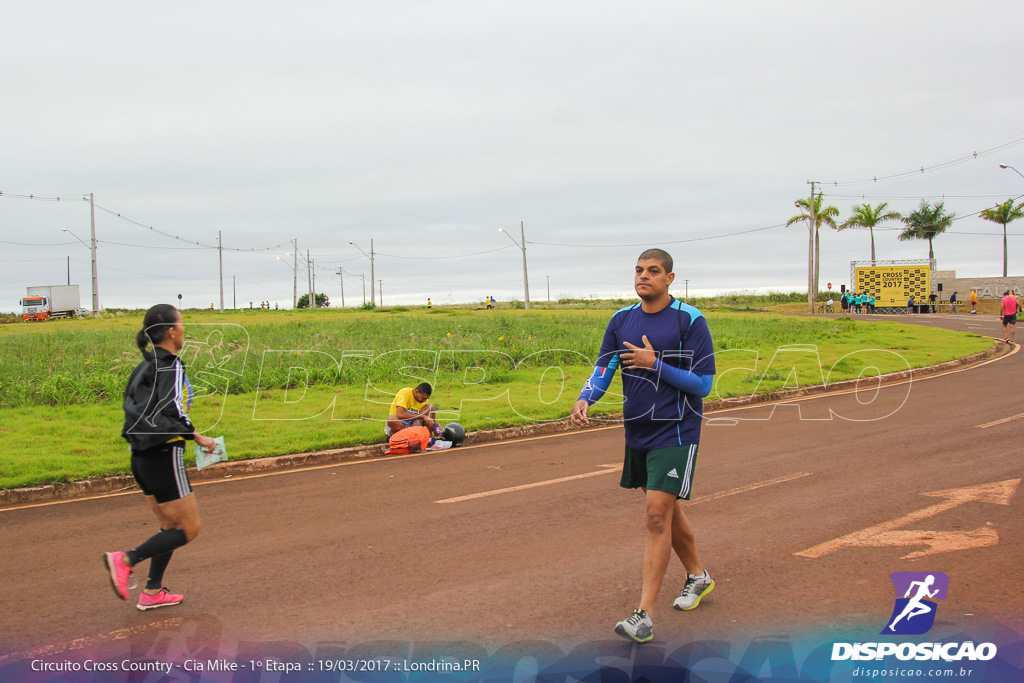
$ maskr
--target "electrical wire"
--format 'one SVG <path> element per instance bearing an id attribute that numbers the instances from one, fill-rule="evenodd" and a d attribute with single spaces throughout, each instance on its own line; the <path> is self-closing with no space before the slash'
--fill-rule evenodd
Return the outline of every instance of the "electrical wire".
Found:
<path id="1" fill-rule="evenodd" d="M 465 254 L 460 254 L 444 256 L 403 256 L 386 254 L 379 252 L 375 252 L 375 256 L 382 256 L 390 258 L 421 260 L 437 260 L 469 257 L 501 251 L 515 247 L 519 248 L 514 245 L 509 245 L 503 247 Z"/>
<path id="2" fill-rule="evenodd" d="M 1007 196 L 1005 193 L 1001 194 L 987 195 L 952 195 L 948 194 L 936 195 L 889 196 L 877 195 L 851 195 L 831 194 L 822 192 L 823 196 L 834 199 L 889 200 L 914 200 L 923 199 L 936 200 L 957 199 L 999 199 Z"/>
<path id="3" fill-rule="evenodd" d="M 656 244 L 677 244 L 717 239 L 769 230 L 787 226 L 783 223 L 764 227 L 719 235 L 668 241 L 657 241 Z M 641 247 L 649 246 L 656 242 L 652 242 L 625 244 L 572 244 L 556 243 L 536 242 L 528 240 L 527 244 L 547 246 L 577 248 L 608 248 Z"/>
<path id="4" fill-rule="evenodd" d="M 205 244 L 201 242 L 182 238 L 178 236 L 168 233 L 134 219 L 121 213 L 93 201 L 94 206 L 99 209 L 124 221 L 177 241 L 190 244 L 194 244 L 207 249 L 222 249 L 227 251 L 242 252 L 264 252 L 276 249 L 280 249 L 291 242 L 287 242 L 268 247 L 247 249 Z"/>
<path id="5" fill-rule="evenodd" d="M 0 240 L 0 244 L 6 244 L 20 246 L 45 247 L 63 246 L 79 244 L 79 242 L 51 243 L 24 243 Z"/>
<path id="6" fill-rule="evenodd" d="M 52 201 L 56 202 L 65 201 L 75 201 L 79 200 L 84 201 L 88 201 L 89 197 L 85 195 L 75 200 L 69 199 L 66 194 L 62 200 L 62 196 L 52 196 L 52 197 L 33 194 L 23 194 L 0 191 L 0 198 L 10 198 L 27 199 L 39 201 Z"/>
<path id="7" fill-rule="evenodd" d="M 97 243 L 107 244 L 128 247 L 149 249 L 172 250 L 205 250 L 208 248 L 199 246 L 193 247 L 173 247 L 167 246 L 145 245 L 129 244 L 97 239 Z"/>
<path id="8" fill-rule="evenodd" d="M 835 187 L 871 184 L 904 178 L 944 169 L 974 160 L 980 157 L 986 156 L 1024 144 L 1024 135 L 1019 135 L 1004 142 L 989 148 L 942 162 L 928 166 L 923 165 L 915 169 L 883 175 L 878 175 L 865 179 L 842 181 L 833 181 L 825 184 L 830 184 Z"/>

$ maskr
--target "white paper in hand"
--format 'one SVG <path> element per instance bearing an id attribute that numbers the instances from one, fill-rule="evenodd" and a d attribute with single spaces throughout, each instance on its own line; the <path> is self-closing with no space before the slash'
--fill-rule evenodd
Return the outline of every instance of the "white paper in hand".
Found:
<path id="1" fill-rule="evenodd" d="M 199 444 L 194 444 L 194 448 L 196 461 L 197 469 L 201 470 L 210 465 L 220 462 L 224 462 L 228 460 L 223 436 L 214 438 L 216 447 L 212 453 L 206 453 Z"/>

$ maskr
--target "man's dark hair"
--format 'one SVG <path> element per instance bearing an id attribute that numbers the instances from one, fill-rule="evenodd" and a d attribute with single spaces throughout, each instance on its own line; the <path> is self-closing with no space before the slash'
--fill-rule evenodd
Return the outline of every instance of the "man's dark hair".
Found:
<path id="1" fill-rule="evenodd" d="M 432 385 L 426 382 L 423 382 L 416 387 L 416 390 L 429 396 L 432 394 Z"/>
<path id="2" fill-rule="evenodd" d="M 673 273 L 673 258 L 665 251 L 658 248 L 653 248 L 645 251 L 639 256 L 638 260 L 658 260 L 661 264 L 666 273 Z"/>

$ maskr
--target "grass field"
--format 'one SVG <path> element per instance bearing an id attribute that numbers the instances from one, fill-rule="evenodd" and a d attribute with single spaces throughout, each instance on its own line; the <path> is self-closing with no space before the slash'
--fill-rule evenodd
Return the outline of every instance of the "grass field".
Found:
<path id="1" fill-rule="evenodd" d="M 197 398 L 191 412 L 197 427 L 210 435 L 224 434 L 232 460 L 383 441 L 382 422 L 393 394 L 401 387 L 429 380 L 435 387 L 433 401 L 469 430 L 565 418 L 593 364 L 608 317 L 619 301 L 600 309 L 590 301 L 546 309 L 485 311 L 462 308 L 353 310 L 185 312 L 189 345 L 183 352 L 194 385 L 208 393 Z M 128 375 L 140 358 L 133 336 L 141 325 L 141 311 L 103 318 L 0 326 L 0 487 L 5 488 L 123 473 L 127 470 L 127 447 L 121 436 L 120 396 Z M 706 311 L 715 344 L 718 373 L 712 398 L 744 395 L 929 365 L 983 350 L 992 343 L 981 337 L 889 322 L 858 323 L 845 319 L 794 318 L 777 315 Z M 614 412 L 620 408 L 617 382 L 594 412 Z M 725 307 L 750 307 L 750 302 L 739 302 Z"/>

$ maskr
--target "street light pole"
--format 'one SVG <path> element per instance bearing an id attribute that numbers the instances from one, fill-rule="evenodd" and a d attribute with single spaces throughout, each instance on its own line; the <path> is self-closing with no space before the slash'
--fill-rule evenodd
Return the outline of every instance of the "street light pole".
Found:
<path id="1" fill-rule="evenodd" d="M 375 300 L 373 282 L 375 281 L 374 260 L 374 252 L 373 239 L 371 239 L 371 247 L 369 255 L 364 251 L 355 243 L 350 241 L 349 244 L 356 247 L 362 254 L 370 259 L 371 267 L 371 274 L 370 278 L 371 288 L 371 304 L 375 306 L 377 301 Z M 364 304 L 365 302 L 365 294 L 364 296 Z"/>
<path id="2" fill-rule="evenodd" d="M 1024 174 L 1023 174 L 1018 170 L 1014 167 L 1010 165 L 1000 164 L 1000 168 L 1005 170 L 1006 169 L 1011 169 L 1023 178 L 1024 178 Z"/>
<path id="3" fill-rule="evenodd" d="M 342 267 L 337 272 L 339 279 L 341 291 L 341 307 L 343 308 L 345 307 L 344 298 L 344 287 L 343 278 L 344 276 Z"/>
<path id="4" fill-rule="evenodd" d="M 293 239 L 293 310 L 297 308 L 297 257 L 298 253 L 297 248 L 297 239 Z"/>
<path id="5" fill-rule="evenodd" d="M 816 296 L 814 276 L 814 263 L 815 251 L 814 247 L 816 227 L 815 202 L 815 181 L 809 181 L 811 188 L 811 192 L 808 209 L 809 217 L 809 244 L 808 267 L 808 293 L 807 297 L 808 309 L 808 314 L 814 314 L 814 303 Z"/>
<path id="6" fill-rule="evenodd" d="M 497 229 L 507 235 L 514 244 L 522 249 L 523 267 L 524 289 L 525 308 L 530 310 L 530 302 L 528 284 L 527 259 L 526 256 L 525 235 L 523 221 L 521 221 L 521 237 L 522 243 L 517 242 L 509 233 L 502 228 Z"/>
<path id="7" fill-rule="evenodd" d="M 93 250 L 93 296 L 94 306 L 98 299 L 98 294 L 95 288 L 96 286 L 96 277 L 95 246 L 95 240 L 93 240 L 93 245 L 92 247 L 80 238 L 72 231 L 66 228 L 61 228 L 61 230 L 70 234 L 84 246 Z M 68 280 L 70 285 L 70 257 L 68 257 Z M 93 315 L 98 315 L 98 309 L 94 308 Z"/>
<path id="8" fill-rule="evenodd" d="M 1008 270 L 1007 267 L 1007 257 L 1008 249 L 1006 227 L 1005 222 L 1003 225 L 1003 277 L 1006 278 Z M 1024 179 L 1024 174 L 1014 167 L 1009 165 L 1000 164 L 1000 168 L 1004 169 L 1011 169 Z M 1013 209 L 1012 200 L 1010 200 L 1011 202 L 1009 209 Z"/>
<path id="9" fill-rule="evenodd" d="M 219 270 L 220 292 L 220 311 L 224 313 L 224 293 L 223 270 L 223 260 L 222 237 L 222 231 L 218 231 Z"/>
<path id="10" fill-rule="evenodd" d="M 522 250 L 524 278 L 524 286 L 525 306 L 526 310 L 530 308 L 530 302 L 528 284 L 528 282 L 526 248 L 525 235 L 523 221 L 521 221 L 521 230 Z"/>
<path id="11" fill-rule="evenodd" d="M 91 238 L 92 276 L 92 290 L 93 316 L 99 316 L 99 301 L 98 278 L 96 246 L 95 218 L 94 205 L 94 195 L 90 193 Z"/>

